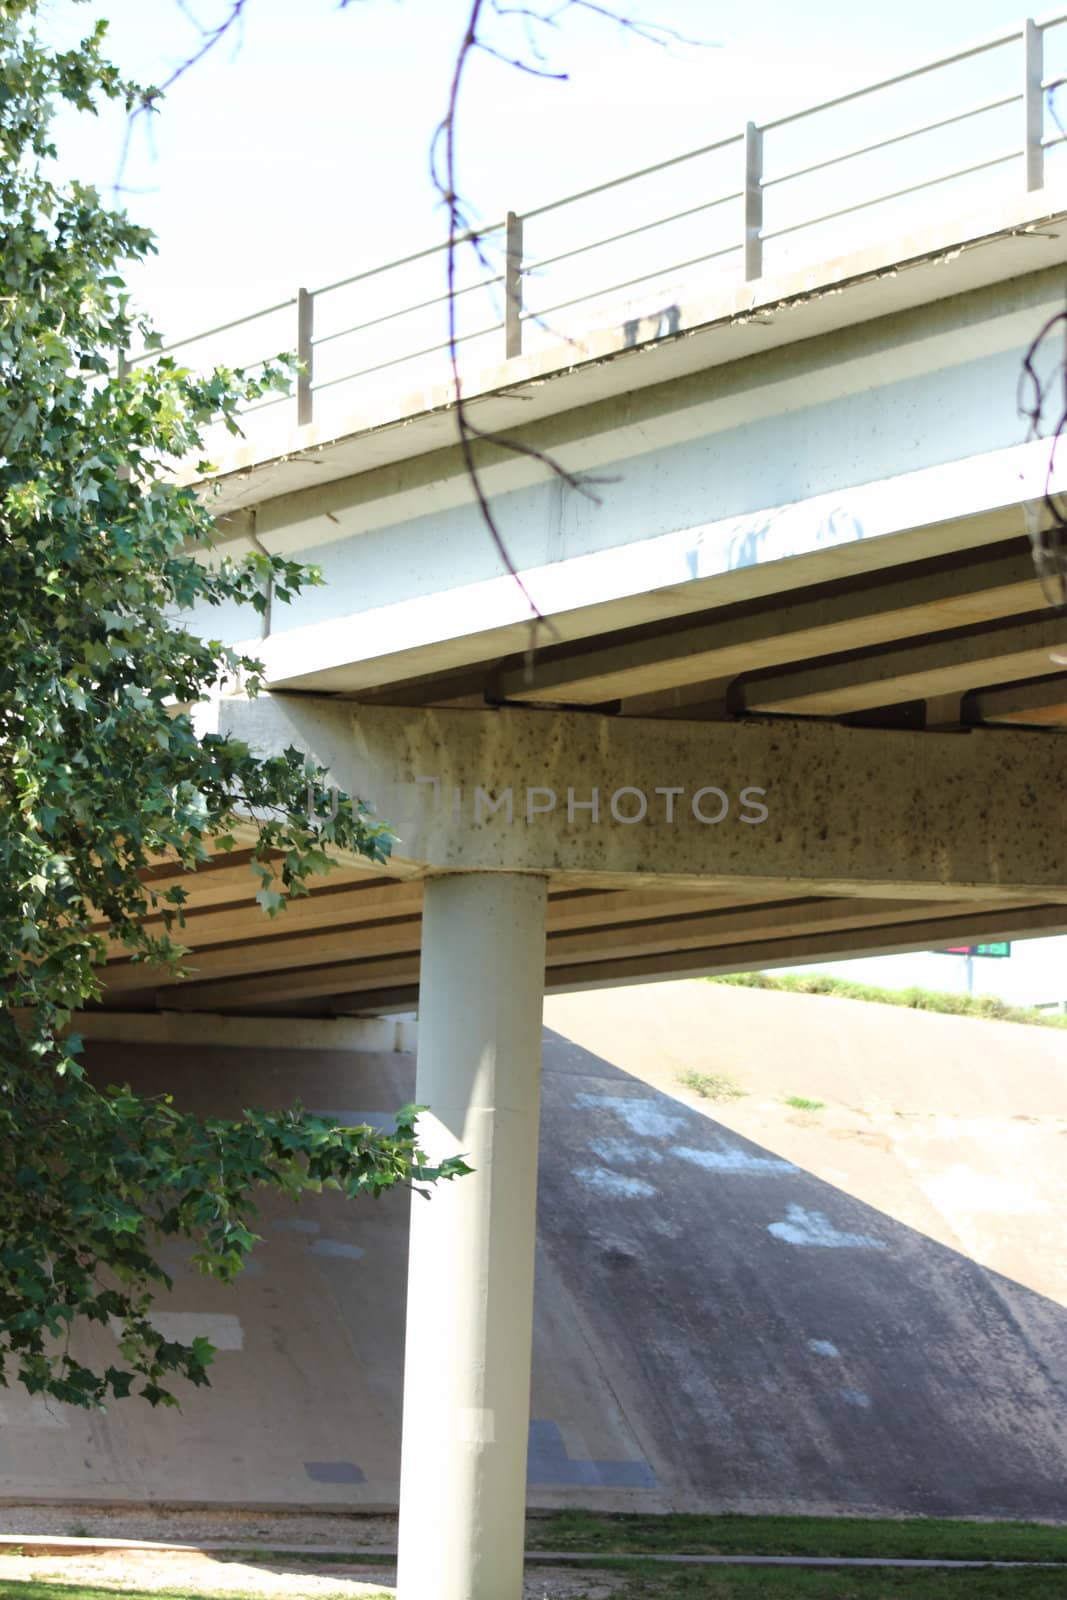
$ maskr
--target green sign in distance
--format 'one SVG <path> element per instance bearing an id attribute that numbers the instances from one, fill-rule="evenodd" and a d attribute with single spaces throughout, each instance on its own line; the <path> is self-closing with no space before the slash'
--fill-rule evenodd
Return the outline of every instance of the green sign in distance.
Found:
<path id="1" fill-rule="evenodd" d="M 1007 941 L 961 947 L 946 947 L 942 953 L 949 953 L 1000 958 L 1011 957 L 1011 943 Z"/>

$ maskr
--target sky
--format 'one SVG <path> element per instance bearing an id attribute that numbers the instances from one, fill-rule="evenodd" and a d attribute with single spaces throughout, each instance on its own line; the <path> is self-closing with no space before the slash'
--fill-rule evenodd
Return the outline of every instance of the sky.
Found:
<path id="1" fill-rule="evenodd" d="M 432 133 L 446 106 L 452 66 L 468 0 L 249 0 L 243 24 L 173 86 L 159 114 L 139 120 L 122 173 L 126 208 L 159 236 L 160 259 L 133 283 L 169 339 L 360 270 L 441 237 L 444 225 L 427 174 Z M 565 83 L 528 76 L 485 55 L 473 59 L 460 103 L 460 188 L 482 220 L 535 205 L 768 118 L 890 74 L 1021 21 L 1020 0 L 896 0 L 892 9 L 828 0 L 763 0 L 759 6 L 703 0 L 626 0 L 633 13 L 701 43 L 657 48 L 590 14 L 573 10 L 540 35 L 549 69 L 568 74 Z M 188 12 L 209 27 L 227 14 L 231 0 L 45 0 L 45 14 L 57 36 L 69 39 L 93 16 L 109 17 L 114 60 L 143 81 L 160 83 L 194 51 L 199 38 Z M 64 162 L 105 191 L 118 177 L 124 129 L 119 115 L 60 127 Z M 495 19 L 486 37 L 506 55 L 525 51 L 515 19 Z"/>
<path id="2" fill-rule="evenodd" d="M 131 287 L 169 340 L 291 296 L 300 284 L 314 289 L 443 238 L 445 223 L 428 176 L 430 140 L 447 104 L 449 80 L 470 0 L 247 0 L 244 24 L 173 85 L 159 113 L 136 122 L 125 159 L 122 115 L 62 120 L 58 129 L 62 168 L 110 192 L 121 178 L 120 202 L 158 237 L 159 256 L 130 275 Z M 547 69 L 567 74 L 565 82 L 532 77 L 483 54 L 472 61 L 459 107 L 459 188 L 482 222 L 535 206 L 767 120 L 878 80 L 1020 23 L 1022 0 L 896 0 L 890 9 L 841 0 L 763 0 L 758 6 L 700 0 L 625 0 L 632 13 L 700 43 L 656 48 L 598 17 L 572 10 L 539 37 Z M 45 25 L 55 38 L 72 43 L 96 16 L 110 18 L 113 60 L 143 82 L 160 83 L 195 50 L 200 36 L 190 17 L 209 28 L 229 12 L 229 0 L 44 0 Z M 1067 998 L 1064 939 L 1019 944 L 1011 961 L 982 963 L 978 986 L 1023 1001 Z M 961 960 L 927 956 L 928 970 L 903 957 L 864 965 L 870 981 L 920 981 L 953 988 L 963 981 Z M 496 19 L 486 37 L 506 55 L 525 51 L 515 23 Z M 908 120 L 905 100 L 891 114 Z"/>

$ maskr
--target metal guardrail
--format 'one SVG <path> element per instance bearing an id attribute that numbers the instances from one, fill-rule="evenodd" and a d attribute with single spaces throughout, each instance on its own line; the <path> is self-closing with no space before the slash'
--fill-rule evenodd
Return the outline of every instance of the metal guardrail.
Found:
<path id="1" fill-rule="evenodd" d="M 578 311 L 587 330 L 599 303 L 630 290 L 656 295 L 677 274 L 728 263 L 736 278 L 753 281 L 764 275 L 769 247 L 847 220 L 851 230 L 862 215 L 1019 162 L 1026 192 L 1041 190 L 1049 151 L 1067 140 L 1051 101 L 1067 74 L 1048 71 L 1047 37 L 1067 21 L 1065 12 L 988 37 L 954 53 L 759 125 L 750 121 L 741 132 L 478 229 L 474 236 L 482 256 L 499 254 L 500 270 L 460 286 L 462 347 L 482 346 L 486 363 L 521 355 L 537 331 L 561 338 L 560 313 Z M 197 347 L 214 347 L 212 357 L 252 370 L 270 357 L 246 360 L 227 351 L 219 356 L 216 341 L 262 327 L 263 341 L 279 331 L 278 349 L 295 347 L 280 319 L 290 319 L 301 370 L 290 394 L 257 402 L 248 413 L 294 402 L 297 426 L 318 418 L 327 392 L 372 381 L 408 365 L 422 383 L 447 381 L 446 292 L 427 293 L 422 269 L 441 267 L 447 245 L 442 243 L 367 269 L 174 343 L 129 358 L 131 363 Z M 869 191 L 870 177 L 847 199 L 849 165 L 903 151 L 947 130 L 1006 127 L 1005 112 L 1015 121 L 1009 142 L 945 170 L 927 171 L 928 146 L 909 182 Z M 573 243 L 567 234 L 540 256 L 523 252 L 530 231 L 565 214 L 594 216 L 607 197 L 617 220 L 620 208 L 631 225 Z M 790 216 L 787 206 L 778 225 L 768 225 L 767 205 L 814 178 L 841 203 Z M 831 131 L 831 146 L 820 152 L 817 139 L 804 157 L 805 138 L 815 122 L 844 108 L 866 119 L 866 137 L 858 143 Z M 616 246 L 630 275 L 603 283 L 594 268 L 592 288 L 581 280 L 581 269 Z M 682 205 L 634 223 L 633 215 L 650 186 L 655 196 L 674 190 Z M 641 261 L 638 244 L 677 237 L 684 259 Z M 782 171 L 768 170 L 765 155 L 769 139 L 802 156 Z M 977 63 L 986 92 L 957 104 L 966 77 L 957 70 Z M 355 322 L 343 314 L 329 326 L 331 305 L 354 290 L 363 312 Z M 329 356 L 352 340 L 364 342 L 363 364 L 351 369 Z M 390 304 L 388 285 L 413 276 L 419 285 L 415 300 Z M 919 113 L 894 125 L 893 90 Z M 709 194 L 707 168 L 725 168 L 725 186 Z M 707 226 L 716 215 L 726 218 L 724 236 L 708 238 Z M 537 304 L 536 287 L 555 283 L 557 297 Z M 891 126 L 879 138 L 870 135 L 887 113 Z M 810 265 L 820 252 L 799 258 Z M 476 302 L 489 307 L 479 317 Z"/>

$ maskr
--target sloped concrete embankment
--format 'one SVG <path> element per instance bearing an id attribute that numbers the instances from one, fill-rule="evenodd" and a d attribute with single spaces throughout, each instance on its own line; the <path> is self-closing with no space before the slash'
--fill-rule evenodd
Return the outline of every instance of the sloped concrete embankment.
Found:
<path id="1" fill-rule="evenodd" d="M 1035 1029 L 689 983 L 552 999 L 547 1008 L 529 1502 L 536 1506 L 925 1513 L 1060 1518 L 1067 1514 L 1067 1039 Z M 163 1250 L 176 1287 L 159 1316 L 173 1335 L 207 1332 L 219 1348 L 212 1390 L 184 1395 L 180 1414 L 121 1405 L 94 1417 L 5 1390 L 0 1397 L 0 1494 L 4 1499 L 371 1509 L 396 1505 L 408 1197 L 351 1205 L 325 1194 L 294 1207 L 265 1201 L 258 1258 L 235 1291 L 202 1280 L 179 1248 Z M 294 1099 L 352 1120 L 382 1120 L 414 1094 L 411 1057 L 100 1047 L 97 1070 L 216 1113 Z M 718 1103 L 679 1082 L 689 1072 L 716 1076 L 744 1093 Z"/>

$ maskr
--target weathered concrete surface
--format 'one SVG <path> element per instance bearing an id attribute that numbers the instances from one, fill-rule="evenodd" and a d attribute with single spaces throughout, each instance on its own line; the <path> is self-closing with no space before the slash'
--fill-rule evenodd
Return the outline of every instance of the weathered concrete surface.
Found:
<path id="1" fill-rule="evenodd" d="M 962 734 L 877 730 L 800 721 L 716 723 L 600 718 L 577 713 L 356 706 L 311 695 L 220 699 L 212 708 L 220 729 L 271 755 L 293 746 L 313 756 L 342 789 L 369 802 L 399 833 L 398 859 L 441 870 L 539 871 L 558 881 L 632 884 L 633 874 L 709 888 L 740 883 L 772 891 L 949 898 L 961 891 L 1056 901 L 1067 896 L 1067 852 L 1062 837 L 1067 754 L 1061 741 L 1031 731 L 977 730 Z"/>
<path id="2" fill-rule="evenodd" d="M 539 1259 L 529 1489 L 532 1505 L 882 1511 L 1067 1516 L 1067 1189 L 1062 1152 L 1067 1131 L 1067 1039 L 1052 1032 L 692 983 L 549 1000 L 542 1119 Z M 257 1273 L 231 1293 L 201 1280 L 173 1253 L 172 1328 L 211 1332 L 220 1346 L 213 1390 L 187 1396 L 180 1415 L 116 1406 L 106 1418 L 87 1418 L 6 1392 L 0 1397 L 0 1497 L 368 1507 L 396 1504 L 407 1201 L 402 1195 L 352 1208 L 327 1195 L 296 1209 L 266 1204 Z M 413 1092 L 412 1058 L 96 1045 L 101 1068 L 206 1110 L 301 1098 L 315 1108 L 366 1114 L 398 1106 Z M 685 1070 L 730 1074 L 748 1094 L 726 1104 L 703 1101 L 676 1080 Z M 826 1102 L 813 1114 L 783 1104 L 788 1095 Z"/>

